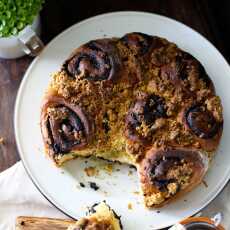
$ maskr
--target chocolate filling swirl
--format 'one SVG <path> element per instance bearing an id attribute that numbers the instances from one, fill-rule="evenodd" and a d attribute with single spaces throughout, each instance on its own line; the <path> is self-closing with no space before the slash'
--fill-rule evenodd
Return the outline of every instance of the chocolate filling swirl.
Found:
<path id="1" fill-rule="evenodd" d="M 204 139 L 208 139 L 214 137 L 218 132 L 222 125 L 222 123 L 221 123 L 216 120 L 211 112 L 207 110 L 205 106 L 200 105 L 197 105 L 190 107 L 185 114 L 185 116 L 186 122 L 188 126 L 196 136 L 197 136 Z"/>
<path id="2" fill-rule="evenodd" d="M 89 135 L 91 130 L 89 123 L 82 110 L 79 106 L 71 104 L 61 98 L 52 96 L 48 98 L 46 102 L 43 106 L 41 119 L 41 123 L 43 138 L 48 147 L 51 154 L 64 154 L 74 149 L 80 149 L 87 145 L 89 139 Z"/>
<path id="3" fill-rule="evenodd" d="M 145 168 L 147 176 L 150 178 L 150 183 L 158 189 L 163 192 L 168 192 L 174 194 L 188 186 L 196 181 L 194 178 L 198 177 L 201 175 L 203 175 L 206 170 L 206 166 L 201 156 L 198 152 L 190 150 L 178 149 L 174 149 L 170 150 L 159 150 L 151 155 L 146 161 Z"/>
<path id="4" fill-rule="evenodd" d="M 151 46 L 153 41 L 153 37 L 149 35 L 143 33 L 137 32 L 132 32 L 134 33 L 129 33 L 122 37 L 121 40 L 127 47 L 133 51 L 137 52 L 139 55 L 143 55 L 147 53 L 149 50 Z"/>
<path id="5" fill-rule="evenodd" d="M 158 118 L 165 118 L 167 117 L 166 110 L 167 110 L 164 99 L 154 94 L 148 96 L 144 99 L 138 99 L 135 103 L 133 107 L 131 107 L 126 118 L 126 122 L 127 132 L 129 138 L 134 140 L 138 139 L 138 135 L 141 136 L 137 133 L 137 129 L 141 126 L 145 125 L 147 128 L 151 129 L 151 127 Z"/>
<path id="6" fill-rule="evenodd" d="M 80 76 L 88 80 L 92 81 L 96 81 L 109 80 L 114 79 L 117 74 L 118 76 L 121 66 L 121 62 L 114 44 L 111 40 L 104 39 L 100 40 L 91 41 L 82 46 L 64 63 L 63 68 L 70 76 L 75 77 Z"/>
<path id="7" fill-rule="evenodd" d="M 214 92 L 214 87 L 212 82 L 211 80 L 207 74 L 204 68 L 198 60 L 193 57 L 193 56 L 186 52 L 180 52 L 175 58 L 175 60 L 168 64 L 163 66 L 161 69 L 161 78 L 170 80 L 172 83 L 177 84 L 189 79 L 189 76 L 197 76 L 197 78 L 202 80 L 205 84 L 206 86 L 211 88 Z"/>

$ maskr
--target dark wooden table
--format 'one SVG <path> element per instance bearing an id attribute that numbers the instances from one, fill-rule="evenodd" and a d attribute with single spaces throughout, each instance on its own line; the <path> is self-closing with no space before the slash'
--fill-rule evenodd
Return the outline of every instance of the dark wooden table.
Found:
<path id="1" fill-rule="evenodd" d="M 144 11 L 156 13 L 170 17 L 182 22 L 196 30 L 207 38 L 218 48 L 228 61 L 230 61 L 230 37 L 229 33 L 230 29 L 230 17 L 228 13 L 230 9 L 230 1 L 226 0 L 217 1 L 201 0 L 121 0 L 111 1 L 107 0 L 95 1 L 86 1 L 83 6 L 84 1 L 68 0 L 47 0 L 41 13 L 42 25 L 42 40 L 47 43 L 58 34 L 71 25 L 84 19 L 98 14 L 115 11 L 131 10 L 140 11 Z M 17 150 L 15 141 L 13 125 L 14 105 L 16 94 L 24 73 L 31 62 L 33 58 L 27 57 L 14 60 L 0 60 L 0 137 L 4 137 L 4 144 L 0 144 L 0 172 L 12 165 L 19 160 L 19 156 Z"/>

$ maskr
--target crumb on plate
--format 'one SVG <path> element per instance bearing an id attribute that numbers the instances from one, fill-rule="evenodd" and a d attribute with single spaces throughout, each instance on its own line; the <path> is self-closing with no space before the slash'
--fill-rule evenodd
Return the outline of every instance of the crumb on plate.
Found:
<path id="1" fill-rule="evenodd" d="M 110 176 L 113 171 L 113 165 L 111 164 L 106 164 L 104 167 L 104 169 Z"/>
<path id="2" fill-rule="evenodd" d="M 132 203 L 128 203 L 128 209 L 131 210 L 133 209 Z"/>
<path id="3" fill-rule="evenodd" d="M 208 185 L 206 181 L 204 180 L 202 180 L 203 185 L 207 188 L 208 188 Z"/>
<path id="4" fill-rule="evenodd" d="M 91 177 L 92 176 L 97 176 L 99 173 L 98 169 L 94 168 L 96 167 L 89 166 L 91 167 L 86 167 L 84 170 L 87 176 Z"/>
<path id="5" fill-rule="evenodd" d="M 85 184 L 81 182 L 78 184 L 82 187 L 85 187 Z"/>
<path id="6" fill-rule="evenodd" d="M 90 188 L 91 188 L 96 191 L 100 188 L 99 187 L 95 182 L 89 182 Z"/>
<path id="7" fill-rule="evenodd" d="M 4 138 L 2 137 L 0 137 L 0 144 L 4 144 Z"/>

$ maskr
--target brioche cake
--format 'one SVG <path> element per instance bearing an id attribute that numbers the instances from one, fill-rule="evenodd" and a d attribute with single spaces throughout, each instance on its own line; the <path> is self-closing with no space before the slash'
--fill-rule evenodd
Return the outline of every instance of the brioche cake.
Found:
<path id="1" fill-rule="evenodd" d="M 101 203 L 93 205 L 90 209 L 88 214 L 89 215 L 80 219 L 74 224 L 70 226 L 67 230 L 120 230 L 122 229 L 122 225 L 120 219 L 120 218 L 105 202 L 101 202 Z"/>
<path id="2" fill-rule="evenodd" d="M 58 167 L 65 162 L 78 156 L 86 157 L 93 156 L 113 161 L 130 164 L 136 167 L 140 178 L 140 184 L 146 207 L 153 208 L 161 206 L 188 192 L 201 182 L 210 165 L 212 159 L 220 141 L 223 125 L 222 105 L 220 99 L 215 93 L 215 88 L 201 63 L 193 56 L 177 47 L 177 45 L 162 38 L 141 33 L 133 32 L 125 35 L 121 38 L 107 38 L 90 41 L 76 49 L 64 62 L 60 70 L 53 74 L 52 79 L 48 87 L 41 110 L 41 127 L 46 153 Z"/>

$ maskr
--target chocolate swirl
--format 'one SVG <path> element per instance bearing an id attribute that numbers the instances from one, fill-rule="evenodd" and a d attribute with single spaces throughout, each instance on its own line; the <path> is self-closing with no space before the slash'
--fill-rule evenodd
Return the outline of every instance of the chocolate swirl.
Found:
<path id="1" fill-rule="evenodd" d="M 186 111 L 185 116 L 186 122 L 188 126 L 197 137 L 204 139 L 208 139 L 214 137 L 218 132 L 222 126 L 222 123 L 218 122 L 210 111 L 208 111 L 204 105 L 195 105 L 191 107 Z"/>
<path id="2" fill-rule="evenodd" d="M 174 59 L 176 60 L 162 67 L 161 71 L 161 75 L 162 79 L 167 79 L 174 83 L 175 84 L 180 83 L 180 81 L 187 80 L 190 73 L 193 65 L 194 63 L 192 59 L 188 57 L 190 57 L 192 56 L 186 53 L 181 54 L 183 55 L 179 55 Z"/>
<path id="3" fill-rule="evenodd" d="M 158 118 L 165 118 L 167 117 L 166 110 L 167 110 L 164 99 L 156 95 L 152 94 L 152 95 L 147 96 L 143 99 L 138 99 L 135 103 L 133 107 L 131 107 L 126 118 L 127 136 L 132 140 L 138 140 L 142 134 L 138 134 L 137 130 L 141 125 L 145 125 L 147 128 L 151 129 L 151 127 Z"/>
<path id="4" fill-rule="evenodd" d="M 92 131 L 92 127 L 90 124 L 83 111 L 78 105 L 74 105 L 68 102 L 62 98 L 54 96 L 50 96 L 45 102 L 42 108 L 41 121 L 41 125 L 43 138 L 48 148 L 51 155 L 68 153 L 69 151 L 81 149 L 86 146 L 89 140 Z"/>
<path id="5" fill-rule="evenodd" d="M 180 192 L 189 190 L 201 182 L 202 179 L 207 170 L 208 166 L 208 159 L 206 156 L 195 150 L 182 149 L 178 149 L 158 150 L 153 149 L 148 152 L 146 157 L 141 164 L 140 171 L 142 183 L 148 188 L 152 188 L 155 192 L 159 191 L 163 193 L 165 197 L 163 202 L 173 196 Z"/>
<path id="6" fill-rule="evenodd" d="M 138 54 L 142 55 L 146 54 L 149 50 L 152 44 L 152 36 L 143 33 L 137 32 L 132 32 L 134 33 L 129 33 L 125 35 L 121 38 L 121 40 L 127 47 L 133 51 L 137 52 Z"/>
<path id="7" fill-rule="evenodd" d="M 91 41 L 82 46 L 74 52 L 68 60 L 64 63 L 63 68 L 70 76 L 75 77 L 82 77 L 88 80 L 93 81 L 111 80 L 116 78 L 119 74 L 121 67 L 121 62 L 118 53 L 112 40 L 104 39 L 99 40 Z"/>
<path id="8" fill-rule="evenodd" d="M 173 61 L 168 64 L 163 66 L 161 69 L 161 78 L 170 80 L 172 83 L 177 84 L 186 80 L 189 80 L 189 76 L 192 77 L 196 77 L 197 79 L 201 79 L 206 85 L 206 86 L 211 88 L 214 92 L 214 87 L 212 82 L 201 63 L 191 55 L 188 53 L 183 51 L 177 55 Z"/>

